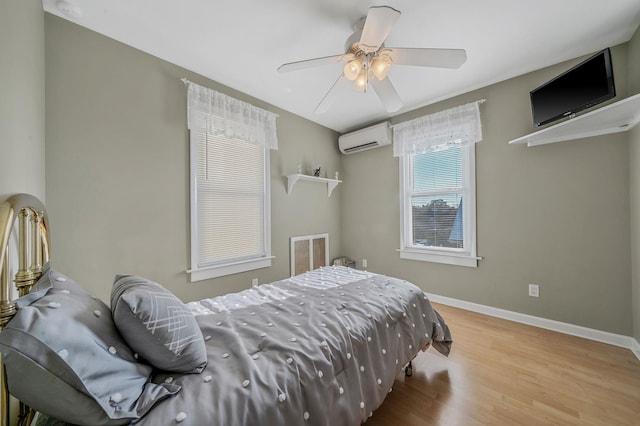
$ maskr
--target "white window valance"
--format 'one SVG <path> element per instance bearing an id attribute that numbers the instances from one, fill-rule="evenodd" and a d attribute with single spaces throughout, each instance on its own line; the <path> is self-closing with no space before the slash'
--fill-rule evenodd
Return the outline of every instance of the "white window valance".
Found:
<path id="1" fill-rule="evenodd" d="M 236 138 L 251 143 L 265 146 L 271 149 L 278 149 L 276 126 L 277 114 L 273 113 L 205 87 L 185 81 L 188 86 L 188 129 L 204 131 L 215 136 L 223 135 L 229 138 Z"/>
<path id="2" fill-rule="evenodd" d="M 440 149 L 452 145 L 462 145 L 479 142 L 482 138 L 482 133 L 479 106 L 480 101 L 478 101 L 414 119 L 393 126 L 394 156 L 399 157 L 404 155 L 422 153 Z"/>

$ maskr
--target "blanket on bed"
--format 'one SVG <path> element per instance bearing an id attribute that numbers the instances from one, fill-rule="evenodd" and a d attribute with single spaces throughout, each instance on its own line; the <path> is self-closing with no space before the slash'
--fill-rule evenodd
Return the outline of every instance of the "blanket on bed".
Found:
<path id="1" fill-rule="evenodd" d="M 181 424 L 198 425 L 355 425 L 363 423 L 381 403 L 390 391 L 396 376 L 418 351 L 429 344 L 447 356 L 452 342 L 448 328 L 419 287 L 402 280 L 343 267 L 326 267 L 291 278 L 234 294 L 188 303 L 205 336 L 209 363 L 203 373 L 180 375 L 158 374 L 154 381 L 169 381 L 182 387 L 181 392 L 159 404 L 140 421 L 141 425 Z"/>

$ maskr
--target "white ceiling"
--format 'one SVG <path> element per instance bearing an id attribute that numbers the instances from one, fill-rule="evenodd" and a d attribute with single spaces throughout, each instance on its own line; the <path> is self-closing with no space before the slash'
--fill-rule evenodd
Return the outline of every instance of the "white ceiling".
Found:
<path id="1" fill-rule="evenodd" d="M 395 115 L 493 83 L 628 41 L 640 23 L 640 0 L 389 0 L 382 2 L 353 0 L 67 0 L 81 16 L 73 18 L 63 15 L 58 6 L 59 0 L 42 0 L 46 11 L 146 52 L 339 132 L 347 131 L 390 117 L 373 92 L 362 93 L 345 87 L 337 101 L 325 114 L 314 114 L 314 109 L 342 71 L 342 65 L 336 64 L 284 74 L 275 71 L 283 63 L 344 53 L 344 43 L 352 32 L 352 25 L 367 13 L 369 6 L 387 5 L 403 12 L 385 43 L 389 47 L 466 48 L 468 60 L 462 67 L 454 70 L 393 65 L 389 75 L 405 106 Z"/>

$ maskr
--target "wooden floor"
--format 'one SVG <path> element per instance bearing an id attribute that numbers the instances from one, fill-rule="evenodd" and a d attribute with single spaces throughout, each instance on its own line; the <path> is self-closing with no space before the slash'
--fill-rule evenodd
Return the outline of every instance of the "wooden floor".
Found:
<path id="1" fill-rule="evenodd" d="M 454 341 L 451 355 L 447 359 L 432 349 L 419 355 L 414 362 L 413 377 L 399 377 L 387 399 L 366 423 L 367 426 L 474 425 L 640 425 L 640 362 L 629 350 L 434 303 L 434 307 L 440 312 L 451 329 Z"/>

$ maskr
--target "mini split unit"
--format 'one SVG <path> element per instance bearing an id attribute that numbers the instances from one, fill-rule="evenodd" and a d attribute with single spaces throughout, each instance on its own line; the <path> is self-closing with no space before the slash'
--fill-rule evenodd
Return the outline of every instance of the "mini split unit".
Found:
<path id="1" fill-rule="evenodd" d="M 390 122 L 384 122 L 352 132 L 341 135 L 338 139 L 339 149 L 344 154 L 349 154 L 390 144 L 392 139 Z"/>

